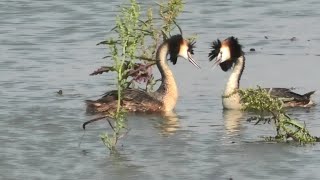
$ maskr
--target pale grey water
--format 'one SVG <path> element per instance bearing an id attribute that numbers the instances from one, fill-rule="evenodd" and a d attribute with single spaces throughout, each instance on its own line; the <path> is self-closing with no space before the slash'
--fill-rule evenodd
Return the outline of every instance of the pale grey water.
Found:
<path id="1" fill-rule="evenodd" d="M 242 81 L 242 87 L 254 87 L 258 85 L 265 87 L 297 87 L 299 92 L 320 89 L 318 67 L 320 66 L 319 37 L 320 0 L 296 1 L 288 0 L 274 1 L 187 1 L 184 12 L 178 21 L 186 34 L 198 33 L 198 37 L 195 58 L 203 68 L 199 71 L 182 59 L 173 68 L 180 90 L 180 98 L 176 109 L 177 119 L 166 120 L 156 116 L 130 117 L 129 125 L 131 130 L 127 138 L 120 141 L 120 156 L 110 156 L 98 137 L 105 130 L 106 124 L 101 122 L 89 126 L 83 139 L 82 123 L 91 118 L 84 113 L 85 108 L 83 100 L 90 98 L 96 98 L 107 89 L 113 88 L 112 76 L 88 77 L 90 72 L 106 62 L 100 58 L 106 55 L 105 49 L 94 45 L 104 39 L 113 25 L 113 21 L 121 1 L 85 1 L 81 0 L 31 1 L 0 1 L 0 38 L 1 42 L 0 67 L 0 97 L 1 101 L 0 110 L 0 179 L 229 179 L 319 179 L 320 149 L 319 144 L 302 147 L 286 144 L 272 144 L 261 141 L 260 135 L 272 135 L 274 131 L 271 126 L 253 126 L 245 121 L 246 116 L 237 112 L 223 112 L 220 96 L 229 73 L 224 73 L 219 69 L 212 70 L 207 58 L 210 42 L 218 38 L 223 39 L 231 35 L 238 37 L 247 53 L 247 66 Z M 292 115 L 305 121 L 313 134 L 319 136 L 320 114 L 319 106 L 308 111 L 291 111 Z M 60 88 L 64 91 L 63 97 L 55 94 Z M 319 93 L 312 97 L 319 103 Z M 257 52 L 248 52 L 250 48 L 255 48 Z M 296 37 L 297 41 L 290 41 L 290 37 Z M 153 3 L 146 1 L 143 5 Z"/>

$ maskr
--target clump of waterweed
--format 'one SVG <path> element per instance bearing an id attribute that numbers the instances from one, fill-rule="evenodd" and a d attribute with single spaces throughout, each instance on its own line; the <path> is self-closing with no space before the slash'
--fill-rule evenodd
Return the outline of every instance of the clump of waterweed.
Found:
<path id="1" fill-rule="evenodd" d="M 253 89 L 239 90 L 240 98 L 241 96 L 241 101 L 243 106 L 243 110 L 247 111 L 251 111 L 257 114 L 257 115 L 248 118 L 249 122 L 255 121 L 255 124 L 259 124 L 268 122 L 268 123 L 272 122 L 275 126 L 276 130 L 276 135 L 273 137 L 269 137 L 265 140 L 285 142 L 292 140 L 291 141 L 297 142 L 301 144 L 311 143 L 315 142 L 319 140 L 319 138 L 311 135 L 307 129 L 305 125 L 301 125 L 300 123 L 289 116 L 286 112 L 283 106 L 283 102 L 279 99 L 273 97 L 264 89 L 258 87 L 258 89 Z"/>

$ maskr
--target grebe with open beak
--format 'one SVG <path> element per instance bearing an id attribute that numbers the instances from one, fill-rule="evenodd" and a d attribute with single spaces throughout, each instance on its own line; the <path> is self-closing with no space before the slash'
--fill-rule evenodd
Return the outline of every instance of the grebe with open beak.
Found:
<path id="1" fill-rule="evenodd" d="M 156 63 L 161 75 L 162 82 L 159 88 L 154 92 L 149 93 L 145 91 L 137 89 L 127 89 L 123 90 L 123 94 L 121 98 L 121 104 L 124 109 L 129 112 L 167 112 L 171 111 L 175 108 L 178 98 L 178 90 L 174 76 L 168 65 L 167 60 L 167 55 L 170 54 L 170 61 L 174 64 L 176 64 L 178 56 L 182 57 L 190 62 L 199 69 L 201 67 L 197 64 L 192 57 L 195 42 L 188 42 L 187 40 L 183 39 L 182 35 L 175 35 L 166 40 L 158 47 L 156 55 Z M 97 100 L 86 100 L 87 108 L 87 112 L 95 113 L 104 112 L 114 112 L 117 108 L 118 94 L 117 90 L 106 92 L 103 97 Z"/>
<path id="2" fill-rule="evenodd" d="M 222 70 L 226 72 L 233 67 L 233 70 L 226 85 L 223 95 L 222 101 L 224 109 L 241 109 L 240 96 L 237 90 L 239 89 L 240 83 L 240 79 L 244 70 L 245 66 L 245 58 L 243 50 L 242 52 L 242 47 L 239 43 L 237 38 L 232 36 L 221 42 L 220 40 L 214 41 L 212 46 L 213 50 L 209 54 L 209 60 L 211 61 L 214 59 L 216 59 L 214 63 L 215 65 L 219 64 Z M 316 104 L 309 98 L 316 91 L 312 91 L 302 95 L 296 93 L 287 88 L 265 88 L 272 96 L 281 99 L 283 102 L 285 107 L 310 107 Z"/>

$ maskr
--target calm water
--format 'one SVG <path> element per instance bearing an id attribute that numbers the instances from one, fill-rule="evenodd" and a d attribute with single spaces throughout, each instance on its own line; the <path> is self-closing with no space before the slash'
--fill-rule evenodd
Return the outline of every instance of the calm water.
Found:
<path id="1" fill-rule="evenodd" d="M 225 73 L 218 69 L 212 70 L 207 58 L 210 42 L 218 38 L 223 39 L 231 35 L 238 37 L 247 53 L 247 67 L 241 82 L 243 87 L 254 87 L 258 85 L 265 87 L 296 87 L 299 92 L 320 89 L 318 68 L 320 55 L 319 49 L 320 39 L 319 33 L 320 1 L 316 0 L 296 1 L 289 0 L 269 1 L 187 1 L 184 12 L 178 21 L 186 34 L 198 33 L 198 38 L 195 58 L 203 68 L 197 71 L 190 63 L 180 60 L 173 68 L 180 90 L 180 97 L 175 114 L 166 118 L 151 116 L 130 117 L 129 125 L 131 129 L 128 137 L 120 142 L 120 156 L 110 156 L 98 136 L 106 130 L 106 122 L 91 124 L 83 137 L 82 122 L 92 118 L 84 113 L 85 108 L 83 100 L 97 98 L 104 92 L 113 88 L 113 77 L 105 75 L 93 77 L 87 75 L 107 61 L 100 58 L 106 55 L 105 49 L 94 45 L 104 39 L 111 27 L 121 1 L 94 1 L 74 0 L 36 1 L 16 0 L 0 3 L 0 38 L 1 42 L 0 51 L 0 97 L 1 101 L 0 110 L 0 179 L 152 179 L 247 179 L 319 179 L 320 145 L 301 147 L 288 144 L 272 144 L 261 141 L 260 135 L 272 135 L 274 131 L 271 126 L 253 126 L 245 121 L 246 116 L 238 112 L 223 112 L 220 97 L 229 73 Z M 303 110 L 290 112 L 293 116 L 305 121 L 313 134 L 320 136 L 320 108 L 316 107 L 307 112 Z M 61 88 L 65 94 L 59 97 L 55 92 Z M 312 97 L 319 103 L 319 93 Z M 255 48 L 257 52 L 248 52 L 250 48 Z M 297 41 L 289 41 L 291 37 L 296 37 Z M 153 3 L 146 1 L 143 5 Z"/>

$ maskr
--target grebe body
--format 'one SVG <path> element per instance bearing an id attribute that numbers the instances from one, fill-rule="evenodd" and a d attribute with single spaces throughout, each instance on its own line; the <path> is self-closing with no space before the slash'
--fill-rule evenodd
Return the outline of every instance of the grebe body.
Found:
<path id="1" fill-rule="evenodd" d="M 242 46 L 239 44 L 238 39 L 232 36 L 222 41 L 218 40 L 213 42 L 212 50 L 209 54 L 209 60 L 211 61 L 216 58 L 215 64 L 219 64 L 221 68 L 225 72 L 233 68 L 232 72 L 227 82 L 222 98 L 222 102 L 224 109 L 241 109 L 242 107 L 240 100 L 241 99 L 238 90 L 240 86 L 240 80 L 242 75 L 245 68 L 245 58 L 244 53 L 242 50 Z M 278 98 L 283 101 L 285 107 L 310 107 L 316 104 L 309 98 L 316 91 L 312 91 L 302 95 L 294 92 L 287 88 L 263 88 L 272 96 Z"/>
<path id="2" fill-rule="evenodd" d="M 156 63 L 161 75 L 162 82 L 158 89 L 154 92 L 149 93 L 145 91 L 137 89 L 127 89 L 123 90 L 121 101 L 121 105 L 126 111 L 133 112 L 165 112 L 172 111 L 176 105 L 178 98 L 178 90 L 176 82 L 173 74 L 169 67 L 167 60 L 168 53 L 170 56 L 170 61 L 174 64 L 176 64 L 178 56 L 188 60 L 195 66 L 198 68 L 200 68 L 198 64 L 194 60 L 192 57 L 194 44 L 193 42 L 189 42 L 180 35 L 176 35 L 166 40 L 161 44 L 157 50 L 156 57 Z M 97 100 L 86 100 L 87 108 L 87 112 L 94 113 L 108 112 L 112 112 L 117 109 L 118 93 L 116 90 L 105 93 L 103 97 Z"/>

